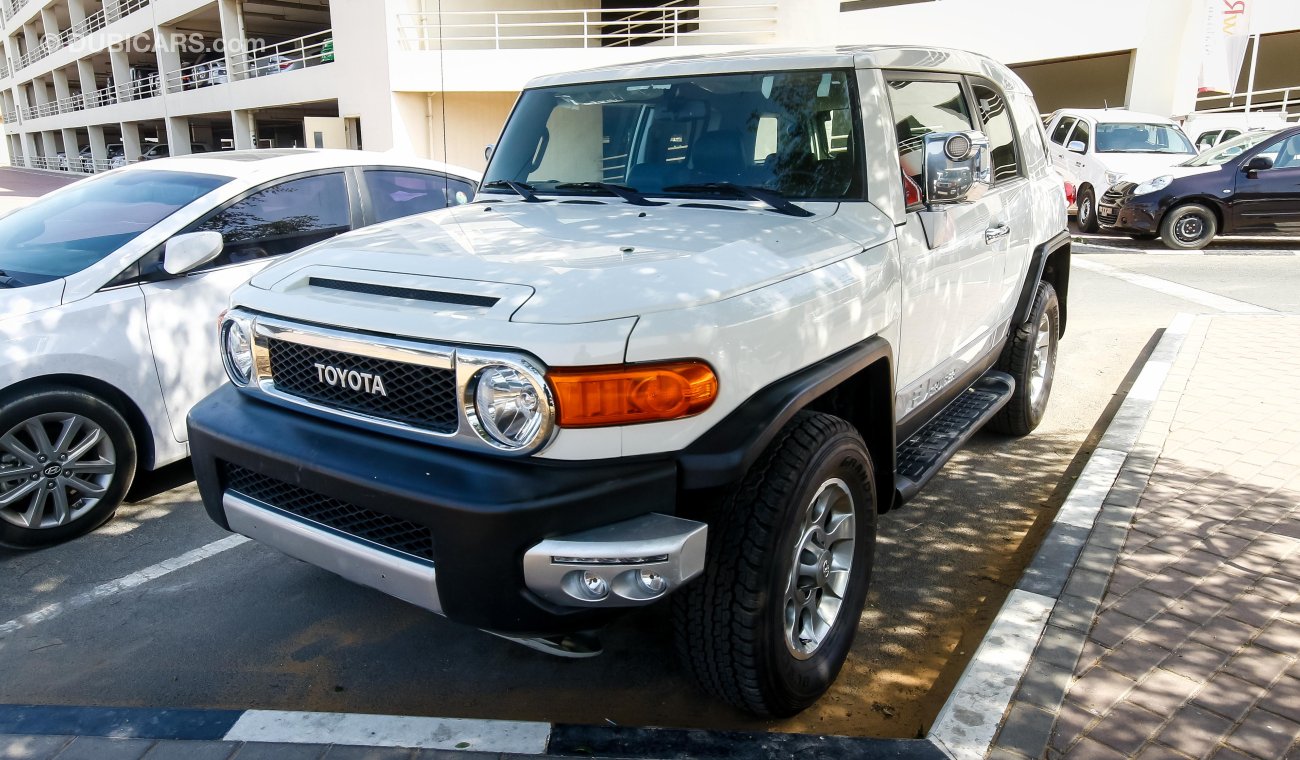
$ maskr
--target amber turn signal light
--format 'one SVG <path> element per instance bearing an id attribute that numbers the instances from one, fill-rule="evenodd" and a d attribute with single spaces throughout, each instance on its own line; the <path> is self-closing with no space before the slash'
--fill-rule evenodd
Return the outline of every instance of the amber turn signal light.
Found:
<path id="1" fill-rule="evenodd" d="M 717 396 L 719 382 L 708 364 L 696 360 L 664 363 L 623 365 L 587 368 L 554 368 L 546 375 L 556 400 L 558 426 L 565 428 L 599 427 L 678 419 L 701 413 L 709 407 Z"/>

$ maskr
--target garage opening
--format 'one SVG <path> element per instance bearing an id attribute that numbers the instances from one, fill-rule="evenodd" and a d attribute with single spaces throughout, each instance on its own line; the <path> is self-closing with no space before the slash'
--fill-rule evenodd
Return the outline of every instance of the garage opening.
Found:
<path id="1" fill-rule="evenodd" d="M 1128 86 L 1132 64 L 1132 50 L 1101 55 L 1047 60 L 1016 64 L 1010 67 L 1026 82 L 1034 94 L 1037 104 L 1045 115 L 1063 108 L 1090 108 L 1123 107 L 1127 100 Z"/>

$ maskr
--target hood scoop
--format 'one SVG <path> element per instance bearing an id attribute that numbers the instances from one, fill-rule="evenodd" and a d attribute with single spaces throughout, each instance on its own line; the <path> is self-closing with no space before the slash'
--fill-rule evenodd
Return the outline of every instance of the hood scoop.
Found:
<path id="1" fill-rule="evenodd" d="M 405 287 L 372 283 L 346 281 L 328 278 L 308 277 L 308 283 L 311 287 L 403 299 L 419 300 L 449 305 L 490 308 L 496 305 L 501 299 L 497 297 L 480 295 Z"/>

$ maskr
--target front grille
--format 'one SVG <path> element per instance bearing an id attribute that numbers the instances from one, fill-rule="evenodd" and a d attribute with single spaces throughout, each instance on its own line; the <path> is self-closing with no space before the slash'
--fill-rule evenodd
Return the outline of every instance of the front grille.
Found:
<path id="1" fill-rule="evenodd" d="M 1120 199 L 1133 188 L 1136 187 L 1136 184 L 1128 181 L 1121 181 L 1113 186 L 1104 193 L 1102 197 L 1116 202 Z"/>
<path id="2" fill-rule="evenodd" d="M 231 463 L 223 463 L 226 488 L 235 493 L 348 535 L 430 562 L 434 559 L 432 533 L 428 528 L 406 520 L 376 512 L 290 484 Z"/>
<path id="3" fill-rule="evenodd" d="M 454 370 L 435 368 L 324 349 L 281 340 L 271 339 L 269 345 L 272 379 L 277 390 L 297 396 L 325 407 L 345 410 L 405 423 L 441 434 L 455 433 L 458 425 Z M 322 365 L 381 377 L 384 394 L 369 392 L 364 386 L 359 389 L 328 384 L 320 379 L 321 370 L 315 365 Z"/>

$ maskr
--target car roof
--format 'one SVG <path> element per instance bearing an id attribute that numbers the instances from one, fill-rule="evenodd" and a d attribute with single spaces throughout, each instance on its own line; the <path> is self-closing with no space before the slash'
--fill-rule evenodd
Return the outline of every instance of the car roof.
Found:
<path id="1" fill-rule="evenodd" d="M 428 170 L 461 177 L 477 182 L 481 179 L 481 173 L 475 170 L 399 153 L 334 149 L 257 149 L 259 150 L 218 151 L 168 157 L 130 165 L 127 170 L 161 170 L 225 176 L 234 179 L 259 180 L 318 170 L 355 166 L 390 166 Z"/>
<path id="2" fill-rule="evenodd" d="M 601 67 L 538 77 L 527 83 L 527 89 L 572 84 L 709 74 L 816 69 L 874 68 L 971 74 L 988 77 L 1005 90 L 1030 93 L 1024 83 L 1005 66 L 986 56 L 962 50 L 922 46 L 849 45 L 796 48 L 769 48 L 673 57 Z"/>
<path id="3" fill-rule="evenodd" d="M 1058 110 L 1057 115 L 1065 116 L 1086 117 L 1101 123 L 1144 123 L 1167 124 L 1177 126 L 1176 122 L 1169 118 L 1159 115 L 1117 108 L 1107 109 L 1084 109 L 1069 108 Z"/>

